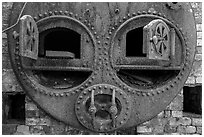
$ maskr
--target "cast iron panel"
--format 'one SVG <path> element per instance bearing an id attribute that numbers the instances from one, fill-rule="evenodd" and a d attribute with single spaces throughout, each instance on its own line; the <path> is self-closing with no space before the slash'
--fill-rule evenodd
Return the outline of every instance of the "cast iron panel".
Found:
<path id="1" fill-rule="evenodd" d="M 191 7 L 189 3 L 180 3 L 177 5 L 170 3 L 25 3 L 14 3 L 10 16 L 9 24 L 10 26 L 16 22 L 19 14 L 23 10 L 21 17 L 27 17 L 32 18 L 36 21 L 31 21 L 31 26 L 34 26 L 34 34 L 35 41 L 40 40 L 34 47 L 38 47 L 38 53 L 34 60 L 25 58 L 20 48 L 29 46 L 29 44 L 23 44 L 19 37 L 22 33 L 20 30 L 30 28 L 19 23 L 8 31 L 8 43 L 9 51 L 12 67 L 17 78 L 22 87 L 30 98 L 41 108 L 50 115 L 56 119 L 72 126 L 82 129 L 91 130 L 97 132 L 109 132 L 120 129 L 129 128 L 149 120 L 166 108 L 166 107 L 181 90 L 190 72 L 195 54 L 196 38 L 196 32 L 195 23 Z M 147 31 L 154 33 L 145 38 L 145 26 L 154 23 Z M 76 40 L 76 46 L 71 45 L 72 40 Z M 56 33 L 57 41 L 52 39 Z M 150 52 L 150 47 L 152 47 L 153 52 Z M 136 48 L 139 50 L 132 50 Z"/>

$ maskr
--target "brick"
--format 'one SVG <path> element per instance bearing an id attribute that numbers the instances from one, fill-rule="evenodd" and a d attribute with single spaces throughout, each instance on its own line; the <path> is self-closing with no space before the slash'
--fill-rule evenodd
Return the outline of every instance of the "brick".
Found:
<path id="1" fill-rule="evenodd" d="M 198 31 L 202 31 L 202 24 L 196 24 L 196 30 Z"/>
<path id="2" fill-rule="evenodd" d="M 196 83 L 198 84 L 202 83 L 202 77 L 196 77 Z"/>
<path id="3" fill-rule="evenodd" d="M 31 102 L 27 102 L 25 105 L 25 110 L 31 110 L 29 111 L 35 110 L 39 110 L 35 104 Z"/>
<path id="4" fill-rule="evenodd" d="M 5 33 L 6 32 L 2 33 L 2 39 L 6 39 L 7 38 L 7 34 Z"/>
<path id="5" fill-rule="evenodd" d="M 172 111 L 172 117 L 182 117 L 183 115 L 182 111 Z"/>
<path id="6" fill-rule="evenodd" d="M 176 126 L 170 126 L 168 123 L 166 126 L 165 124 L 164 131 L 166 133 L 175 133 L 176 131 Z"/>
<path id="7" fill-rule="evenodd" d="M 17 132 L 22 133 L 24 135 L 29 135 L 30 134 L 29 129 L 29 127 L 25 125 L 21 125 L 17 126 Z"/>
<path id="8" fill-rule="evenodd" d="M 197 32 L 197 39 L 202 39 L 202 32 Z"/>
<path id="9" fill-rule="evenodd" d="M 202 47 L 201 46 L 197 46 L 196 48 L 196 52 L 199 54 L 202 54 Z"/>
<path id="10" fill-rule="evenodd" d="M 195 56 L 195 60 L 198 61 L 202 60 L 202 54 L 196 54 Z"/>
<path id="11" fill-rule="evenodd" d="M 191 76 L 190 78 L 189 76 L 185 84 L 195 84 L 195 77 Z"/>
<path id="12" fill-rule="evenodd" d="M 162 134 L 164 131 L 164 126 L 159 125 L 155 125 L 153 129 L 153 133 L 156 134 Z"/>
<path id="13" fill-rule="evenodd" d="M 26 125 L 37 125 L 39 123 L 40 119 L 38 118 L 26 118 Z"/>
<path id="14" fill-rule="evenodd" d="M 196 133 L 201 134 L 202 134 L 202 127 L 196 127 Z"/>
<path id="15" fill-rule="evenodd" d="M 202 126 L 202 119 L 200 118 L 192 118 L 192 125 L 197 126 Z"/>
<path id="16" fill-rule="evenodd" d="M 164 111 L 160 112 L 157 116 L 159 118 L 163 118 L 164 116 Z"/>
<path id="17" fill-rule="evenodd" d="M 187 126 L 186 129 L 186 133 L 195 133 L 196 131 L 196 127 L 194 126 Z"/>
<path id="18" fill-rule="evenodd" d="M 192 71 L 191 69 L 191 74 L 189 75 L 194 76 L 202 76 L 202 61 L 194 61 L 193 64 Z"/>
<path id="19" fill-rule="evenodd" d="M 43 126 L 42 126 L 36 125 L 38 126 L 30 126 L 30 131 L 32 134 L 33 135 L 45 135 L 45 131 L 43 131 Z"/>
<path id="20" fill-rule="evenodd" d="M 164 116 L 165 118 L 169 118 L 171 115 L 171 111 L 165 110 L 164 112 Z"/>
<path id="21" fill-rule="evenodd" d="M 191 125 L 191 118 L 187 117 L 183 117 L 179 119 L 178 123 L 182 125 Z"/>
<path id="22" fill-rule="evenodd" d="M 177 130 L 179 133 L 190 134 L 196 133 L 196 127 L 194 126 L 178 126 Z"/>
<path id="23" fill-rule="evenodd" d="M 49 118 L 40 118 L 38 125 L 42 125 L 51 126 L 51 122 Z"/>
<path id="24" fill-rule="evenodd" d="M 14 84 L 12 85 L 18 84 L 18 83 L 14 74 L 12 70 L 6 70 L 8 71 L 4 71 L 2 74 L 2 83 L 5 84 Z"/>
<path id="25" fill-rule="evenodd" d="M 15 124 L 2 124 L 2 135 L 10 135 L 16 132 L 16 129 L 17 125 Z"/>
<path id="26" fill-rule="evenodd" d="M 38 118 L 38 115 L 36 110 L 27 110 L 26 113 L 26 118 Z"/>
<path id="27" fill-rule="evenodd" d="M 197 45 L 195 46 L 202 46 L 202 39 L 197 39 Z"/>
<path id="28" fill-rule="evenodd" d="M 169 118 L 169 125 L 172 126 L 178 126 L 179 125 L 178 118 L 174 118 L 173 117 Z"/>
<path id="29" fill-rule="evenodd" d="M 145 126 L 138 126 L 137 129 L 138 134 L 139 133 L 143 133 L 152 132 L 152 128 Z"/>

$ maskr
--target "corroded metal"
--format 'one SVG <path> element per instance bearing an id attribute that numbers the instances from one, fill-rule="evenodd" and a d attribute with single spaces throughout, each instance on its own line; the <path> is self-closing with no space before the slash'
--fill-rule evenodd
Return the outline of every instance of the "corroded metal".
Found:
<path id="1" fill-rule="evenodd" d="M 109 132 L 120 129 L 135 126 L 152 118 L 165 108 L 179 92 L 184 84 L 190 72 L 195 52 L 196 38 L 196 33 L 195 24 L 191 8 L 188 3 L 179 3 L 179 8 L 174 10 L 166 3 L 27 3 L 23 13 L 22 17 L 30 20 L 24 20 L 8 31 L 8 37 L 9 51 L 12 67 L 17 78 L 22 87 L 38 106 L 57 119 L 78 128 L 90 130 L 97 132 Z M 49 50 L 44 43 L 49 34 L 63 31 L 61 37 L 66 37 L 64 51 L 54 48 L 63 45 L 55 44 L 53 49 Z M 14 3 L 9 24 L 11 25 L 15 23 L 18 15 L 23 7 L 23 3 Z M 81 53 L 74 52 L 75 45 L 71 45 L 72 36 L 63 32 L 68 32 L 80 37 L 80 49 L 75 49 Z M 35 56 L 21 53 L 26 46 L 28 50 L 38 47 L 35 51 Z M 29 36 L 26 43 L 22 42 Z M 127 43 L 130 39 L 131 44 Z M 36 43 L 39 39 L 39 45 Z M 71 46 L 71 48 L 65 48 Z"/>

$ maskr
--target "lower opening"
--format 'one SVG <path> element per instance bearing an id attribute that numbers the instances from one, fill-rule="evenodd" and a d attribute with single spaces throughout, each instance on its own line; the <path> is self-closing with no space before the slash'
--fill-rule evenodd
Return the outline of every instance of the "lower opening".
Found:
<path id="1" fill-rule="evenodd" d="M 108 111 L 110 108 L 112 104 L 112 96 L 107 94 L 97 94 L 99 95 L 95 95 L 94 98 L 94 104 L 97 109 L 98 109 L 95 115 L 97 117 L 100 119 L 106 119 L 104 120 L 110 119 L 110 113 Z M 116 100 L 116 105 L 118 112 L 116 115 L 119 115 L 121 111 L 122 107 L 120 102 L 116 97 L 115 102 Z M 89 98 L 86 103 L 85 106 L 86 104 L 86 110 L 89 114 L 89 108 L 91 104 L 91 98 Z"/>
<path id="2" fill-rule="evenodd" d="M 183 112 L 195 114 L 201 115 L 202 113 L 202 86 L 200 85 L 198 86 L 192 87 L 184 86 L 183 91 L 184 100 L 183 103 Z"/>
<path id="3" fill-rule="evenodd" d="M 129 70 L 121 69 L 123 70 L 119 70 L 117 73 L 118 76 L 123 82 L 132 87 L 139 88 L 147 89 L 148 88 L 155 88 L 166 83 L 167 82 L 178 75 L 179 74 L 179 70 Z"/>
<path id="4" fill-rule="evenodd" d="M 7 94 L 3 94 L 2 107 L 2 117 L 3 115 L 2 123 L 5 124 L 25 124 L 25 94 L 20 93 L 14 94 L 9 94 L 5 93 Z"/>
<path id="5" fill-rule="evenodd" d="M 143 27 L 139 27 L 139 28 L 134 29 L 128 32 L 126 36 L 126 57 L 146 57 L 146 54 L 144 53 L 143 42 Z"/>
<path id="6" fill-rule="evenodd" d="M 65 71 L 33 71 L 33 74 L 38 82 L 40 84 L 44 86 L 49 87 L 55 89 L 62 89 L 71 88 L 79 85 L 87 79 L 91 74 L 91 72 L 83 72 Z"/>
<path id="7" fill-rule="evenodd" d="M 58 28 L 60 27 L 56 28 L 49 29 L 40 33 L 39 35 L 40 39 L 39 46 L 39 56 L 42 57 L 65 57 L 76 58 L 80 58 L 80 49 L 81 35 L 78 33 L 70 29 L 64 28 Z"/>

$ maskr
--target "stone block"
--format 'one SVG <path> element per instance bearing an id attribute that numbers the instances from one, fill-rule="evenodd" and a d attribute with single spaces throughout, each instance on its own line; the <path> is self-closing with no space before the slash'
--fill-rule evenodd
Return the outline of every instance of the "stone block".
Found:
<path id="1" fill-rule="evenodd" d="M 196 48 L 196 52 L 199 54 L 202 54 L 202 46 L 197 46 Z"/>
<path id="2" fill-rule="evenodd" d="M 172 117 L 182 117 L 183 116 L 183 112 L 181 111 L 172 111 Z"/>
<path id="3" fill-rule="evenodd" d="M 179 125 L 181 123 L 178 122 L 178 118 L 174 118 L 172 117 L 170 118 L 169 119 L 169 124 L 170 126 L 174 126 L 174 127 Z"/>
<path id="4" fill-rule="evenodd" d="M 189 76 L 185 84 L 195 84 L 195 77 L 194 76 L 190 76 L 190 78 Z"/>
<path id="5" fill-rule="evenodd" d="M 164 131 L 164 126 L 160 125 L 155 125 L 153 129 L 153 133 L 156 134 L 162 134 Z"/>
<path id="6" fill-rule="evenodd" d="M 202 54 L 196 54 L 195 57 L 196 62 L 197 61 L 201 61 L 202 59 Z"/>
<path id="7" fill-rule="evenodd" d="M 34 110 L 38 111 L 39 110 L 35 104 L 31 102 L 27 102 L 25 105 L 25 110 L 27 110 L 34 111 Z"/>
<path id="8" fill-rule="evenodd" d="M 196 30 L 198 31 L 202 31 L 202 24 L 196 24 Z"/>
<path id="9" fill-rule="evenodd" d="M 30 126 L 22 125 L 18 125 L 17 127 L 17 131 L 18 133 L 22 133 L 24 135 L 29 135 L 30 134 L 29 127 Z"/>
<path id="10" fill-rule="evenodd" d="M 200 76 L 201 77 L 196 77 L 196 82 L 197 84 L 201 84 L 202 82 L 202 77 Z"/>
<path id="11" fill-rule="evenodd" d="M 192 71 L 191 69 L 191 74 L 189 75 L 194 76 L 202 76 L 202 61 L 194 61 L 193 64 Z"/>
<path id="12" fill-rule="evenodd" d="M 51 120 L 48 118 L 40 118 L 38 125 L 42 125 L 51 126 Z"/>
<path id="13" fill-rule="evenodd" d="M 196 127 L 197 131 L 196 129 L 196 133 L 201 134 L 202 134 L 202 127 Z"/>
<path id="14" fill-rule="evenodd" d="M 152 128 L 147 126 L 138 126 L 137 129 L 138 134 L 139 133 L 143 133 L 152 132 Z"/>
<path id="15" fill-rule="evenodd" d="M 178 122 L 179 124 L 184 125 L 191 125 L 191 118 L 187 117 L 183 117 L 179 119 Z"/>
<path id="16" fill-rule="evenodd" d="M 165 118 L 169 118 L 171 115 L 171 111 L 169 110 L 165 110 L 164 112 L 164 116 Z"/>
<path id="17" fill-rule="evenodd" d="M 33 125 L 38 125 L 38 124 L 40 120 L 39 118 L 26 118 L 26 125 L 30 125 L 28 126 Z"/>
<path id="18" fill-rule="evenodd" d="M 192 125 L 195 126 L 202 126 L 202 118 L 192 118 Z"/>
<path id="19" fill-rule="evenodd" d="M 176 131 L 176 126 L 170 126 L 168 123 L 166 126 L 165 124 L 164 131 L 166 133 L 175 133 Z"/>
<path id="20" fill-rule="evenodd" d="M 188 134 L 191 133 L 189 134 L 196 133 L 196 127 L 194 126 L 187 126 L 186 129 L 186 133 Z"/>
<path id="21" fill-rule="evenodd" d="M 197 39 L 202 39 L 202 32 L 197 32 Z"/>
<path id="22" fill-rule="evenodd" d="M 2 135 L 10 135 L 15 133 L 16 131 L 16 129 L 17 125 L 15 124 L 2 124 Z"/>

